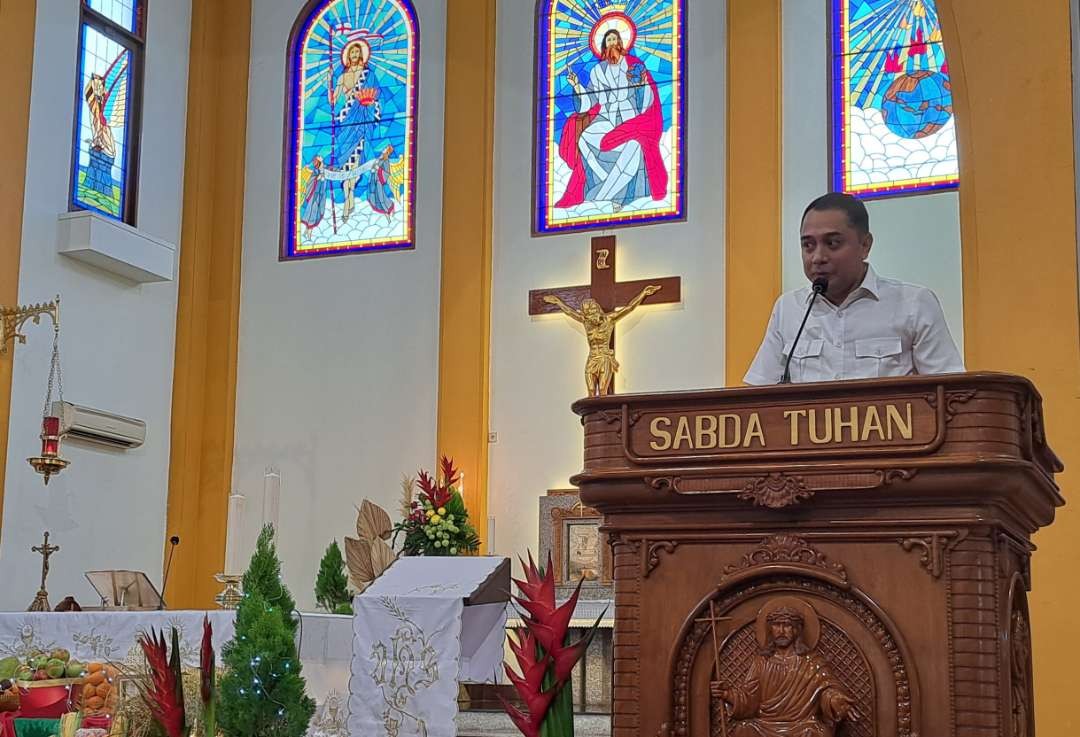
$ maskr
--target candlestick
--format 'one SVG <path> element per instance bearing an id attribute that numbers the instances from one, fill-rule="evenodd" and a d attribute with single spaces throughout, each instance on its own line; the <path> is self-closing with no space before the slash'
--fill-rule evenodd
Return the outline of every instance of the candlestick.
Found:
<path id="1" fill-rule="evenodd" d="M 264 479 L 264 487 L 262 517 L 263 525 L 270 524 L 276 531 L 278 527 L 281 483 L 280 471 L 275 467 L 267 467 Z"/>
<path id="2" fill-rule="evenodd" d="M 245 504 L 245 496 L 238 491 L 234 491 L 229 497 L 229 506 L 227 522 L 226 559 L 225 575 L 236 575 L 241 572 L 243 551 L 242 540 L 242 521 Z"/>

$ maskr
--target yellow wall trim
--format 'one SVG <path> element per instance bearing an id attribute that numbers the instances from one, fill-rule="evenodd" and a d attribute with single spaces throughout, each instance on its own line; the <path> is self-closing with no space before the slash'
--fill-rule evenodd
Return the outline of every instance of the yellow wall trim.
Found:
<path id="1" fill-rule="evenodd" d="M 1008 371 L 1030 377 L 1044 397 L 1048 441 L 1070 469 L 1058 479 L 1070 504 L 1059 511 L 1056 522 L 1034 538 L 1039 547 L 1032 560 L 1033 588 L 1030 598 L 1033 630 L 1035 705 L 1040 737 L 1070 737 L 1080 731 L 1080 718 L 1075 708 L 1074 670 L 1078 649 L 1073 633 L 1080 604 L 1080 591 L 1075 584 L 1080 550 L 1080 513 L 1071 492 L 1080 458 L 1080 397 L 1080 346 L 1077 342 L 1078 326 L 1074 150 L 1072 107 L 1070 16 L 1068 0 L 1046 0 L 1028 7 L 984 0 L 937 0 L 953 88 L 959 150 L 965 348 L 967 368 Z M 1020 104 L 1001 104 L 1008 100 L 1023 100 Z"/>
<path id="2" fill-rule="evenodd" d="M 441 288 L 437 444 L 439 454 L 450 456 L 465 474 L 465 501 L 475 528 L 486 544 L 487 522 L 488 431 L 493 174 L 496 0 L 455 0 L 447 5 Z"/>
<path id="3" fill-rule="evenodd" d="M 740 385 L 764 333 L 774 301 L 781 289 L 782 159 L 782 13 L 780 0 L 728 0 L 727 81 L 727 156 L 726 177 L 725 376 L 727 385 Z"/>
<path id="4" fill-rule="evenodd" d="M 0 305 L 9 306 L 17 304 L 22 237 L 22 227 L 32 74 L 34 59 L 34 41 L 36 10 L 36 0 L 19 0 L 15 2 L 0 2 L 0 29 L 4 29 L 4 42 L 0 46 L 0 68 L 5 70 L 5 111 L 0 117 L 0 158 L 5 174 L 0 180 L 0 239 Z M 10 418 L 10 406 L 13 360 L 17 349 L 9 344 L 8 352 L 0 357 L 0 527 L 2 518 Z M 24 428 L 28 432 L 34 432 L 38 428 Z"/>
<path id="5" fill-rule="evenodd" d="M 180 535 L 182 542 L 175 555 L 165 597 L 171 608 L 212 608 L 214 595 L 219 589 L 212 576 L 224 567 L 227 503 L 232 477 L 245 168 L 248 80 L 251 16 L 251 0 L 193 0 L 192 11 L 185 170 L 181 239 L 167 523 L 167 535 Z"/>

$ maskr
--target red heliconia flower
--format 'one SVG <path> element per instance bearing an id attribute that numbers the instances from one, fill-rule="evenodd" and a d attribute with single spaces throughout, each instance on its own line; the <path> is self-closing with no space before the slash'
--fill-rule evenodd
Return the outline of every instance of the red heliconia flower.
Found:
<path id="1" fill-rule="evenodd" d="M 443 478 L 442 483 L 444 487 L 450 487 L 456 484 L 459 480 L 459 471 L 454 467 L 453 460 L 443 455 L 440 462 Z"/>
<path id="2" fill-rule="evenodd" d="M 445 506 L 450 501 L 451 495 L 449 489 L 440 485 L 428 475 L 424 470 L 418 471 L 418 485 L 423 493 L 434 508 L 437 509 Z"/>
<path id="3" fill-rule="evenodd" d="M 151 685 L 142 690 L 142 695 L 155 721 L 159 723 L 168 737 L 183 737 L 186 731 L 185 716 L 181 687 L 176 673 L 170 665 L 164 631 L 157 637 L 151 628 L 150 634 L 140 633 L 139 642 L 147 661 L 151 677 Z"/>
<path id="4" fill-rule="evenodd" d="M 215 667 L 215 655 L 212 643 L 212 627 L 208 615 L 204 615 L 203 634 L 200 651 L 200 693 L 203 704 L 209 703 L 213 694 Z"/>
<path id="5" fill-rule="evenodd" d="M 548 565 L 543 571 L 537 568 L 530 553 L 528 563 L 521 561 L 526 580 L 515 580 L 520 595 L 513 597 L 523 611 L 524 628 L 517 631 L 516 638 L 510 640 L 510 648 L 517 662 L 519 674 L 506 665 L 506 673 L 527 708 L 527 714 L 503 700 L 503 706 L 518 729 L 527 737 L 539 737 L 554 701 L 568 682 L 574 666 L 585 652 L 595 633 L 600 620 L 576 643 L 566 643 L 570 621 L 580 593 L 581 581 L 571 598 L 560 606 L 556 606 L 553 569 L 549 555 Z M 545 731 L 546 737 L 559 737 L 563 730 L 559 725 L 567 724 L 572 731 L 572 716 L 561 711 Z M 556 709 L 570 709 L 569 702 L 560 702 Z M 543 689 L 544 681 L 550 674 L 549 688 Z"/>

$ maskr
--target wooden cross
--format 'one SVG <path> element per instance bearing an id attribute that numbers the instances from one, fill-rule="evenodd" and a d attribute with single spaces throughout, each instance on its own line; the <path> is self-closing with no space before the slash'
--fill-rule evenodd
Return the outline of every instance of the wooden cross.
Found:
<path id="1" fill-rule="evenodd" d="M 591 273 L 590 284 L 586 285 L 529 290 L 529 315 L 535 315 L 559 312 L 558 306 L 543 302 L 545 296 L 554 295 L 576 308 L 580 308 L 581 301 L 591 296 L 605 312 L 624 306 L 647 285 L 658 285 L 662 287 L 660 291 L 645 298 L 642 304 L 681 303 L 681 278 L 677 276 L 621 282 L 617 281 L 616 270 L 616 236 L 599 236 L 591 239 L 590 255 Z M 614 331 L 611 340 L 611 348 L 614 348 Z"/>

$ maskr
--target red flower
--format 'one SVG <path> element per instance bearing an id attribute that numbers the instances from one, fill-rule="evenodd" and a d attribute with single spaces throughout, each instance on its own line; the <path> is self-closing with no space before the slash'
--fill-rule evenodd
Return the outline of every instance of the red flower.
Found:
<path id="1" fill-rule="evenodd" d="M 563 689 L 569 687 L 569 678 L 574 666 L 584 653 L 596 631 L 599 621 L 576 643 L 566 643 L 569 624 L 579 596 L 581 581 L 571 598 L 560 606 L 556 606 L 553 569 L 549 558 L 545 571 L 537 569 L 530 553 L 528 563 L 521 562 L 525 575 L 525 581 L 514 580 L 520 595 L 513 597 L 522 609 L 525 626 L 509 644 L 517 663 L 520 675 L 506 665 L 506 673 L 527 708 L 527 714 L 503 700 L 504 709 L 525 737 L 538 737 L 543 730 L 545 737 L 558 737 L 566 730 L 573 734 L 572 714 L 562 713 L 571 708 L 571 698 L 561 699 L 551 714 L 552 704 Z"/>
<path id="2" fill-rule="evenodd" d="M 168 657 L 168 649 L 163 631 L 157 636 L 151 628 L 150 634 L 140 633 L 139 643 L 147 660 L 151 677 L 151 685 L 142 691 L 142 696 L 154 719 L 162 728 L 168 737 L 183 737 L 186 732 L 185 716 L 182 689 L 178 669 L 171 666 Z"/>
<path id="3" fill-rule="evenodd" d="M 212 697 L 214 684 L 215 666 L 215 655 L 212 643 L 212 627 L 208 615 L 204 615 L 203 634 L 200 651 L 200 693 L 203 704 L 208 704 Z"/>

